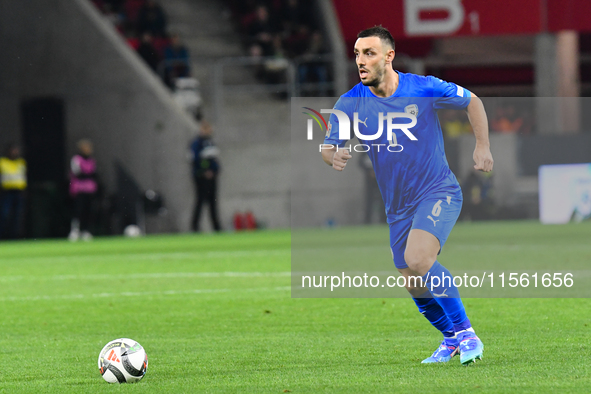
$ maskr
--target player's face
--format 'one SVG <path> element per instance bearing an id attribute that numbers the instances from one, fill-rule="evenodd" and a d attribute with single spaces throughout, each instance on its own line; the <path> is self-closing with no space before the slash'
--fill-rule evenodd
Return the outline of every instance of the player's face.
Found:
<path id="1" fill-rule="evenodd" d="M 392 49 L 390 48 L 385 48 L 380 38 L 378 37 L 366 37 L 364 38 L 359 38 L 355 44 L 354 51 L 356 58 L 356 63 L 358 68 L 361 81 L 365 86 L 378 86 L 382 81 L 385 73 L 387 61 L 387 57 Z"/>

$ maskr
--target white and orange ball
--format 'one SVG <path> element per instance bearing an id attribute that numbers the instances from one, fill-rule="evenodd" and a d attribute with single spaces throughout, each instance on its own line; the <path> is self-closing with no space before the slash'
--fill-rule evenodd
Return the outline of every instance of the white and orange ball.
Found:
<path id="1" fill-rule="evenodd" d="M 143 347 L 136 341 L 126 338 L 121 338 L 112 341 L 105 345 L 99 354 L 98 363 L 99 370 L 103 378 L 110 383 L 132 383 L 140 381 L 146 373 L 148 365 L 148 357 Z"/>

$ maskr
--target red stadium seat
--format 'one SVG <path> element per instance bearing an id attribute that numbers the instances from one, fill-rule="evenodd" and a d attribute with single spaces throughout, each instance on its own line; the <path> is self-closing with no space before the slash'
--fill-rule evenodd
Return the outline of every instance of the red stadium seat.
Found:
<path id="1" fill-rule="evenodd" d="M 140 40 L 136 37 L 128 37 L 127 40 L 128 45 L 130 45 L 133 49 L 137 51 L 140 45 Z"/>

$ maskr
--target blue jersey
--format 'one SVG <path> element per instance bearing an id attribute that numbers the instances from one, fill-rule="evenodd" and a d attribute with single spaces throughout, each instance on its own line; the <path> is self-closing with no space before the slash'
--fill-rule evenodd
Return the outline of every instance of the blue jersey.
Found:
<path id="1" fill-rule="evenodd" d="M 465 109 L 470 102 L 471 92 L 457 85 L 431 76 L 422 76 L 398 72 L 399 84 L 394 94 L 386 98 L 377 97 L 367 87 L 360 83 L 339 98 L 334 108 L 343 112 L 349 117 L 352 130 L 355 123 L 355 113 L 357 113 L 358 140 L 360 144 L 355 151 L 366 151 L 373 165 L 376 177 L 384 202 L 389 223 L 411 216 L 420 202 L 429 197 L 445 197 L 461 190 L 456 177 L 450 170 L 445 156 L 442 133 L 437 114 L 437 109 Z M 335 114 L 331 114 L 327 133 L 324 143 L 345 147 L 347 140 L 339 139 L 339 120 Z M 388 123 L 413 123 L 411 115 L 416 119 L 416 125 L 406 130 L 394 127 L 390 141 L 387 134 Z M 387 113 L 400 113 L 409 115 L 391 120 L 386 119 Z M 376 139 L 372 139 L 377 135 L 380 128 L 384 131 Z"/>

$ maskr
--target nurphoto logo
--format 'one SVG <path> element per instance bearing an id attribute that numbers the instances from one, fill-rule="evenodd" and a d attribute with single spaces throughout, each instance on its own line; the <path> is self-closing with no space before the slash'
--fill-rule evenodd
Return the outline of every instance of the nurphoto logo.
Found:
<path id="1" fill-rule="evenodd" d="M 313 140 L 314 121 L 319 126 L 321 131 L 328 137 L 331 133 L 332 124 L 326 122 L 322 114 L 334 114 L 338 120 L 338 140 L 347 141 L 351 139 L 351 130 L 352 128 L 356 137 L 361 141 L 376 141 L 381 137 L 386 127 L 387 138 L 388 144 L 384 144 L 374 143 L 370 144 L 364 143 L 342 147 L 336 146 L 337 149 L 348 149 L 349 151 L 364 152 L 368 151 L 373 147 L 379 151 L 381 147 L 395 153 L 403 151 L 403 146 L 397 143 L 396 133 L 393 130 L 399 130 L 407 136 L 411 141 L 418 141 L 417 137 L 409 130 L 417 124 L 418 107 L 414 104 L 405 108 L 406 112 L 399 112 L 377 113 L 378 121 L 378 130 L 372 134 L 363 134 L 360 130 L 359 124 L 363 124 L 367 130 L 368 126 L 368 116 L 360 120 L 358 112 L 353 112 L 353 127 L 351 128 L 351 120 L 345 112 L 335 109 L 320 109 L 320 112 L 308 107 L 302 107 L 311 112 L 302 112 L 311 117 L 307 121 L 307 140 Z M 328 149 L 332 149 L 336 145 L 326 144 L 320 144 L 319 150 Z M 411 122 L 398 123 L 403 119 L 407 119 Z"/>

